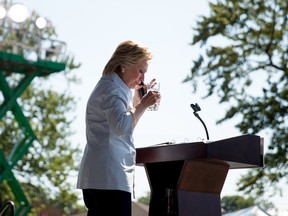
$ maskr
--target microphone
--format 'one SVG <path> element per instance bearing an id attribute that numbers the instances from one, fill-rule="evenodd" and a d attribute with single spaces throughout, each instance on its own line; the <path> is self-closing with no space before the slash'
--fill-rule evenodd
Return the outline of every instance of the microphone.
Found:
<path id="1" fill-rule="evenodd" d="M 193 112 L 196 117 L 200 120 L 203 125 L 204 126 L 207 138 L 208 141 L 209 139 L 209 137 L 207 128 L 205 124 L 201 118 L 200 117 L 198 113 L 196 112 L 200 111 L 201 111 L 201 110 L 200 106 L 196 103 L 194 104 L 190 104 L 190 105 L 194 112 Z"/>
<path id="2" fill-rule="evenodd" d="M 142 86 L 139 90 L 140 99 L 142 99 L 142 97 L 146 94 L 145 90 L 143 86 L 144 86 L 144 82 L 141 82 L 140 85 Z"/>

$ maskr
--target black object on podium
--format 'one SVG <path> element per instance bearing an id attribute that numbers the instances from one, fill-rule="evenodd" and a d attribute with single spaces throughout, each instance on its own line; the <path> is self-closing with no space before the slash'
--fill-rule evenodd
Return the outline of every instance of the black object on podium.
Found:
<path id="1" fill-rule="evenodd" d="M 140 148 L 136 148 L 136 164 L 140 166 L 144 166 L 150 186 L 151 192 L 149 210 L 149 216 L 221 216 L 221 199 L 220 195 L 229 169 L 254 168 L 263 166 L 263 151 L 264 139 L 256 135 L 248 134 L 207 143 L 203 142 L 186 143 L 166 145 L 159 145 Z"/>

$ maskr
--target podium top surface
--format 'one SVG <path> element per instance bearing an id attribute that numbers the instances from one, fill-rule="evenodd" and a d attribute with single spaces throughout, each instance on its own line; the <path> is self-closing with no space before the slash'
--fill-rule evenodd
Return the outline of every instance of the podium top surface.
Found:
<path id="1" fill-rule="evenodd" d="M 230 169 L 242 168 L 263 167 L 263 140 L 260 136 L 248 134 L 216 141 L 212 141 L 208 143 L 202 142 L 185 143 L 173 144 L 150 146 L 141 148 L 136 148 L 136 165 L 142 165 L 147 163 L 168 162 L 186 160 L 203 160 L 213 162 L 219 162 L 228 164 L 230 167 Z"/>

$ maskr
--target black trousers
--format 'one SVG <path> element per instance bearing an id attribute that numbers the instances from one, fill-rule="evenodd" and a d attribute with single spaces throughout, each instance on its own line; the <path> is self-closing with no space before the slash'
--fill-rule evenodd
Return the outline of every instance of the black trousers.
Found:
<path id="1" fill-rule="evenodd" d="M 87 216 L 131 216 L 132 214 L 131 193 L 125 191 L 115 190 L 109 190 L 89 189 L 82 189 L 85 206 L 87 207 L 88 211 Z"/>

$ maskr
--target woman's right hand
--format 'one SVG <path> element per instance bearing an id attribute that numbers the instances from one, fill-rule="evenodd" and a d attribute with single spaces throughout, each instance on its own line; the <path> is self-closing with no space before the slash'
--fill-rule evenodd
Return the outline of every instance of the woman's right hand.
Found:
<path id="1" fill-rule="evenodd" d="M 157 103 L 160 103 L 161 99 L 161 95 L 159 91 L 148 91 L 146 95 L 145 94 L 141 100 L 141 102 L 145 107 L 146 108 L 147 108 Z"/>

